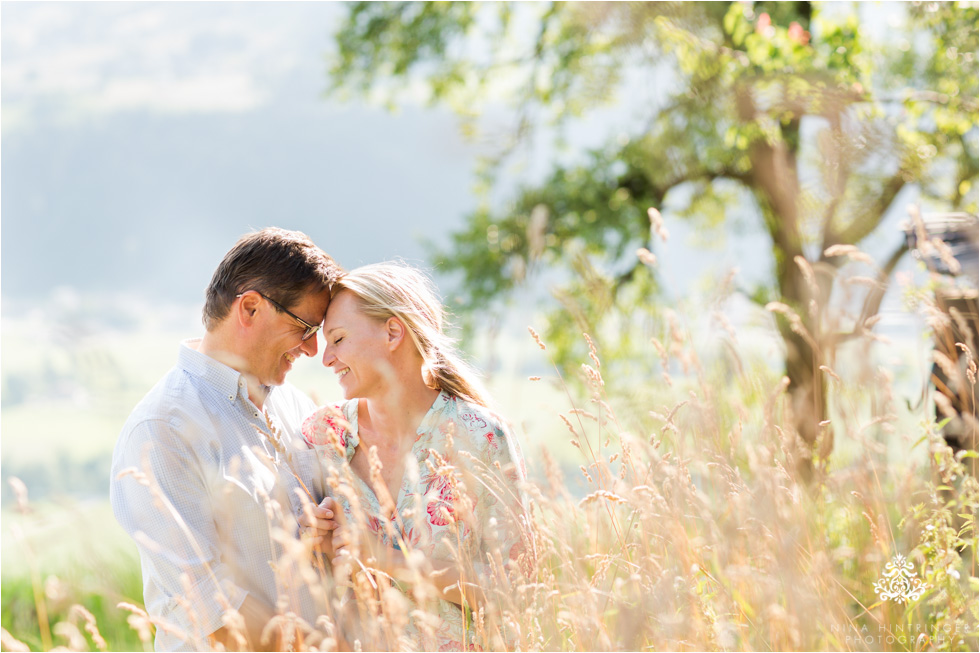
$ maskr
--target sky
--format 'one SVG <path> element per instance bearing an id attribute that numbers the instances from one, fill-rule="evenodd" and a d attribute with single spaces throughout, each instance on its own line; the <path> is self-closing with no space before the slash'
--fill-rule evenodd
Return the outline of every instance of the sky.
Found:
<path id="1" fill-rule="evenodd" d="M 473 182 L 480 146 L 461 137 L 456 115 L 407 100 L 393 113 L 362 101 L 343 102 L 327 93 L 326 59 L 343 6 L 333 3 L 4 3 L 0 7 L 2 170 L 2 294 L 5 301 L 45 302 L 53 293 L 112 293 L 179 302 L 197 302 L 215 264 L 241 233 L 271 224 L 304 231 L 346 268 L 396 257 L 425 265 L 424 241 L 442 244 L 478 203 Z M 572 127 L 571 142 L 582 147 L 600 144 L 611 127 L 608 112 Z M 548 146 L 542 146 L 512 181 L 541 173 L 547 168 Z M 665 274 L 672 274 L 667 256 Z"/>
<path id="2" fill-rule="evenodd" d="M 474 174 L 481 145 L 462 138 L 456 115 L 407 98 L 394 113 L 360 100 L 344 102 L 328 93 L 327 58 L 343 6 L 337 3 L 0 2 L 0 225 L 0 290 L 5 308 L 44 307 L 71 297 L 106 296 L 198 305 L 215 264 L 241 234 L 270 224 L 304 231 L 346 268 L 396 257 L 426 266 L 425 241 L 444 245 L 478 203 Z M 670 246 L 656 253 L 667 297 L 680 297 L 737 266 L 742 287 L 750 288 L 769 274 L 771 257 L 767 238 L 749 222 L 727 232 L 722 243 L 705 237 L 663 208 L 672 234 Z M 574 149 L 599 145 L 636 102 L 646 105 L 650 89 L 632 89 L 635 95 L 585 121 L 572 122 L 569 139 Z M 505 197 L 519 181 L 543 175 L 554 152 L 541 143 L 522 169 L 506 174 L 497 197 Z M 897 214 L 882 225 L 881 250 L 887 251 L 897 237 Z"/>
<path id="3" fill-rule="evenodd" d="M 464 142 L 450 113 L 404 105 L 398 115 L 361 103 L 343 103 L 328 97 L 325 56 L 342 6 L 326 3 L 4 3 L 0 9 L 2 57 L 2 289 L 4 299 L 42 296 L 64 286 L 82 292 L 128 292 L 175 301 L 197 301 L 218 260 L 240 234 L 272 224 L 305 232 L 346 267 L 399 256 L 416 262 L 424 259 L 423 238 L 443 243 L 446 231 L 475 206 L 471 175 L 477 148 Z"/>

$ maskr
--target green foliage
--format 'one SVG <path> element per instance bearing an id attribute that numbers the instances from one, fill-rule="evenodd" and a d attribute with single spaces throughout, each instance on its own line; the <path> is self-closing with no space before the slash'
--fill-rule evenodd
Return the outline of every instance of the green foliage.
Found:
<path id="1" fill-rule="evenodd" d="M 576 248 L 590 256 L 606 256 L 613 260 L 622 260 L 649 239 L 642 232 L 649 227 L 645 207 L 656 201 L 642 172 L 623 166 L 630 154 L 593 152 L 589 166 L 555 170 L 550 179 L 540 187 L 526 189 L 512 207 L 497 218 L 485 209 L 473 215 L 464 231 L 454 234 L 451 252 L 440 254 L 436 259 L 436 267 L 460 270 L 464 275 L 464 283 L 468 290 L 466 308 L 475 308 L 511 289 L 538 265 L 561 265 L 566 259 L 566 253 Z"/>
<path id="2" fill-rule="evenodd" d="M 373 81 L 373 76 L 382 73 L 394 76 L 402 76 L 419 61 L 425 59 L 444 59 L 449 42 L 457 35 L 465 33 L 473 23 L 475 6 L 467 3 L 424 3 L 402 2 L 388 4 L 384 13 L 375 11 L 372 2 L 359 2 L 350 4 L 348 25 L 337 33 L 339 57 L 330 70 L 335 80 L 343 76 L 348 84 L 366 91 Z M 449 87 L 463 81 L 463 66 L 455 63 L 441 66 L 430 74 L 434 99 L 440 99 Z"/>
<path id="3" fill-rule="evenodd" d="M 921 533 L 917 548 L 925 560 L 923 582 L 933 590 L 925 603 L 929 618 L 942 632 L 958 634 L 959 638 L 975 629 L 977 605 L 976 567 L 969 564 L 971 554 L 975 560 L 978 541 L 978 523 L 980 499 L 977 478 L 963 461 L 976 457 L 977 453 L 962 451 L 956 456 L 934 429 L 928 428 L 927 442 L 934 474 L 934 483 L 923 502 L 913 506 L 907 518 Z"/>
<path id="4" fill-rule="evenodd" d="M 914 5 L 910 10 L 914 19 L 924 26 L 928 40 L 920 59 L 902 63 L 897 69 L 912 76 L 916 83 L 907 94 L 903 106 L 909 117 L 907 135 L 916 155 L 924 162 L 939 160 L 946 154 L 952 159 L 957 170 L 953 179 L 929 178 L 925 190 L 934 197 L 950 197 L 954 205 L 975 213 L 978 209 L 976 180 L 978 175 L 977 111 L 980 106 L 977 69 L 980 11 L 976 3 L 927 3 Z M 916 43 L 909 46 L 910 52 L 917 50 Z"/>
<path id="5" fill-rule="evenodd" d="M 142 605 L 142 579 L 135 549 L 115 523 L 107 505 L 83 505 L 72 502 L 53 504 L 32 504 L 26 515 L 4 510 L 4 568 L 2 588 L 2 627 L 33 650 L 44 650 L 43 642 L 47 639 L 55 646 L 67 646 L 69 650 L 99 650 L 99 643 L 86 627 L 88 621 L 75 606 L 82 606 L 93 618 L 97 629 L 110 651 L 143 651 L 144 645 L 128 620 L 130 613 L 117 608 L 119 602 Z M 38 605 L 43 605 L 45 619 L 39 618 Z"/>
<path id="6" fill-rule="evenodd" d="M 103 582 L 96 586 L 72 587 L 70 596 L 56 602 L 49 601 L 48 617 L 52 624 L 73 622 L 81 633 L 85 633 L 85 621 L 72 613 L 72 606 L 79 605 L 85 608 L 94 618 L 100 633 L 108 645 L 104 650 L 115 651 L 134 651 L 143 650 L 143 646 L 136 632 L 127 621 L 128 614 L 116 607 L 120 599 L 115 590 L 108 590 Z M 34 601 L 34 590 L 28 577 L 18 576 L 4 579 L 2 590 L 3 613 L 2 624 L 5 629 L 33 650 L 44 650 L 41 638 Z M 137 561 L 132 561 L 132 566 L 123 572 L 129 577 L 124 580 L 139 594 L 141 587 L 141 579 Z M 82 634 L 86 645 L 79 650 L 100 650 L 91 634 Z M 113 574 L 111 569 L 86 570 L 86 574 L 101 571 L 107 581 Z M 63 646 L 69 643 L 68 637 L 55 634 L 54 643 Z M 72 584 L 78 579 L 68 579 Z"/>

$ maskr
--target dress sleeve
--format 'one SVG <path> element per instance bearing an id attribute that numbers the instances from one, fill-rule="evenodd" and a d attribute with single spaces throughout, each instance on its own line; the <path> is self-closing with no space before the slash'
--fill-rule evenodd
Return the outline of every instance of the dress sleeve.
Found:
<path id="1" fill-rule="evenodd" d="M 358 442 L 358 438 L 347 418 L 349 408 L 348 404 L 326 405 L 309 416 L 304 422 L 301 429 L 303 437 L 310 447 L 319 450 L 333 450 L 339 456 L 349 462 L 353 456 Z"/>
<path id="2" fill-rule="evenodd" d="M 222 559 L 219 537 L 212 515 L 213 507 L 210 488 L 197 453 L 188 446 L 187 435 L 166 420 L 147 420 L 136 425 L 125 435 L 114 457 L 110 493 L 113 512 L 125 531 L 136 541 L 143 569 L 144 585 L 150 584 L 153 589 L 146 593 L 147 607 L 150 614 L 177 628 L 181 637 L 203 643 L 208 636 L 223 626 L 222 614 L 227 607 L 238 609 L 248 592 L 233 582 L 232 570 Z"/>
<path id="3" fill-rule="evenodd" d="M 350 493 L 341 489 L 346 486 L 352 492 L 357 485 L 349 466 L 359 442 L 356 423 L 357 400 L 353 400 L 339 404 L 323 406 L 304 421 L 301 429 L 303 437 L 309 447 L 314 450 L 319 460 L 318 471 L 322 478 L 320 482 L 324 496 L 332 496 L 339 504 L 348 519 L 353 520 L 355 511 L 350 500 Z"/>
<path id="4" fill-rule="evenodd" d="M 487 467 L 479 487 L 477 501 L 477 518 L 483 529 L 481 544 L 482 561 L 479 565 L 481 573 L 489 573 L 489 569 L 483 563 L 488 553 L 495 558 L 498 550 L 503 564 L 518 564 L 525 550 L 524 525 L 526 517 L 526 501 L 521 487 L 526 478 L 525 462 L 518 442 L 507 429 L 493 421 L 488 420 L 488 430 L 483 436 L 483 461 Z"/>

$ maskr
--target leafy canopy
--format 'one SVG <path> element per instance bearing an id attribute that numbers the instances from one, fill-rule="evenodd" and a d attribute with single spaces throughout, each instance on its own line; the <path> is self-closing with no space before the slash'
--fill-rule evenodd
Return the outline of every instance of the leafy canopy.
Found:
<path id="1" fill-rule="evenodd" d="M 510 107 L 515 127 L 487 163 L 484 179 L 489 188 L 501 163 L 542 126 L 561 129 L 572 119 L 656 89 L 650 102 L 604 146 L 584 154 L 573 164 L 557 164 L 545 182 L 522 187 L 509 207 L 477 209 L 435 262 L 442 270 L 461 274 L 463 306 L 479 310 L 507 296 L 537 268 L 565 280 L 554 292 L 564 310 L 553 314 L 548 332 L 564 362 L 581 361 L 581 331 L 617 333 L 605 345 L 626 354 L 632 328 L 650 329 L 640 315 L 654 313 L 654 256 L 636 255 L 637 249 L 658 250 L 647 209 L 668 206 L 707 229 L 720 227 L 749 206 L 772 240 L 773 282 L 749 293 L 759 301 L 778 300 L 797 310 L 812 333 L 830 331 L 831 314 L 826 310 L 833 279 L 822 278 L 819 298 L 808 289 L 797 258 L 835 269 L 847 259 L 823 254 L 833 245 L 862 243 L 875 230 L 904 187 L 916 184 L 924 200 L 944 209 L 977 210 L 978 97 L 977 72 L 978 12 L 977 3 L 910 3 L 888 24 L 880 7 L 802 2 L 700 3 L 447 3 L 354 3 L 337 35 L 338 53 L 330 72 L 336 89 L 379 94 L 394 105 L 406 94 L 425 90 L 428 102 L 448 104 L 462 115 L 464 129 L 474 134 L 481 110 Z M 793 359 L 816 359 L 783 322 L 789 372 L 794 384 L 811 371 L 804 365 L 794 374 Z M 869 292 L 863 318 L 875 313 L 881 292 Z M 884 277 L 897 260 L 897 253 L 881 264 Z M 807 311 L 807 302 L 819 299 L 819 311 Z"/>

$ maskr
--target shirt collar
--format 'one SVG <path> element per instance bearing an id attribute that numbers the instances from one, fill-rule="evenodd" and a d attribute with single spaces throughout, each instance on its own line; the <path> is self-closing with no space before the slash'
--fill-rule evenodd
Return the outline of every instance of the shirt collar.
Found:
<path id="1" fill-rule="evenodd" d="M 189 374 L 199 378 L 209 385 L 213 387 L 225 398 L 232 402 L 240 395 L 247 398 L 247 383 L 244 375 L 232 368 L 198 351 L 202 339 L 197 338 L 183 341 L 178 354 L 178 366 Z M 270 388 L 267 397 L 271 395 L 274 388 Z"/>

